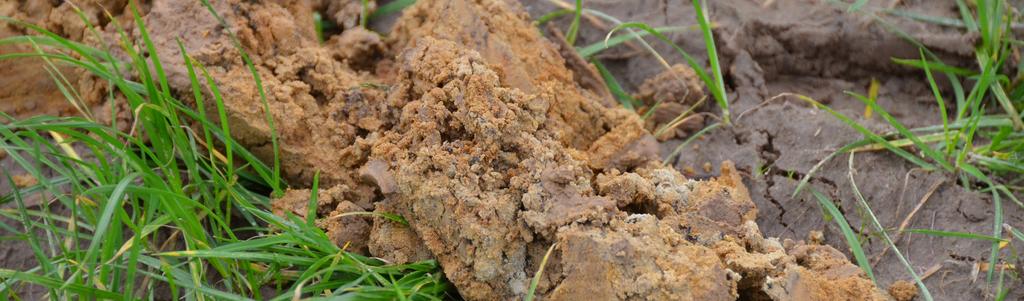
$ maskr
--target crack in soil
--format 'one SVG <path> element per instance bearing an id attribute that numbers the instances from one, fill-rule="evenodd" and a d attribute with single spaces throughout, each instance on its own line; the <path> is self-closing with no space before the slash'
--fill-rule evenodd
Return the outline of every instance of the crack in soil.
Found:
<path id="1" fill-rule="evenodd" d="M 780 201 L 774 198 L 771 194 L 771 190 L 775 184 L 774 177 L 775 173 L 782 172 L 781 170 L 776 170 L 774 167 L 776 160 L 780 157 L 780 152 L 775 148 L 773 140 L 774 136 L 769 131 L 762 129 L 758 129 L 759 132 L 766 136 L 767 144 L 757 146 L 759 157 L 765 162 L 764 167 L 768 172 L 757 171 L 765 178 L 766 186 L 762 194 L 764 198 L 776 207 L 779 211 L 777 219 L 782 226 L 794 234 L 795 232 L 785 220 L 784 216 L 787 211 Z M 733 136 L 738 145 L 742 139 L 740 133 Z"/>

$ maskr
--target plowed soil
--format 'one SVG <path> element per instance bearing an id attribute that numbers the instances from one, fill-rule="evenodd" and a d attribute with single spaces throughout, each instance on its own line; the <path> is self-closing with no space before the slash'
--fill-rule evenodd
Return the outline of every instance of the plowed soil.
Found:
<path id="1" fill-rule="evenodd" d="M 930 91 L 918 73 L 891 65 L 889 57 L 916 57 L 917 49 L 871 22 L 828 5 L 798 1 L 714 1 L 710 5 L 736 121 L 688 147 L 668 166 L 660 161 L 681 139 L 712 121 L 691 119 L 678 131 L 655 137 L 649 131 L 704 95 L 691 69 L 678 65 L 667 76 L 659 63 L 626 45 L 600 56 L 641 100 L 674 99 L 664 112 L 647 121 L 617 105 L 591 68 L 564 45 L 550 41 L 531 21 L 554 8 L 549 1 L 457 0 L 421 0 L 377 32 L 358 27 L 359 1 L 210 1 L 231 27 L 225 29 L 199 2 L 154 0 L 143 7 L 143 16 L 175 91 L 187 98 L 191 88 L 176 40 L 181 36 L 190 55 L 207 67 L 224 93 L 232 135 L 264 160 L 272 159 L 271 128 L 252 77 L 226 32 L 237 34 L 261 76 L 280 141 L 283 173 L 292 189 L 272 204 L 276 214 L 305 216 L 314 174 L 321 172 L 317 222 L 340 247 L 397 263 L 436 258 L 462 297 L 468 300 L 522 300 L 548 249 L 553 248 L 536 291 L 542 300 L 910 300 L 917 292 L 892 254 L 882 255 L 882 243 L 871 238 L 864 248 L 877 259 L 878 288 L 847 257 L 844 239 L 809 196 L 790 197 L 798 180 L 826 155 L 859 136 L 828 114 L 775 95 L 784 92 L 806 93 L 840 110 L 864 110 L 842 90 L 864 90 L 873 76 L 881 81 L 880 103 L 912 127 L 939 123 Z M 846 157 L 829 162 L 813 177 L 812 186 L 838 200 L 852 226 L 863 226 L 848 185 L 850 172 L 884 225 L 895 227 L 922 198 L 929 199 L 911 222 L 912 227 L 983 233 L 991 228 L 991 198 L 964 189 L 943 175 L 921 172 L 887 152 L 857 153 L 851 171 Z M 971 279 L 974 260 L 985 261 L 990 243 L 917 236 L 899 244 L 919 271 L 939 267 L 925 282 L 941 300 L 977 299 L 992 291 Z M 0 89 L 0 109 L 17 116 L 78 114 L 80 109 L 37 101 L 63 98 L 37 61 L 1 61 L 4 70 L 27 70 L 15 76 L 0 76 L 0 83 L 20 88 Z M 626 20 L 642 20 L 655 25 L 694 25 L 691 5 L 677 1 L 591 1 L 586 5 Z M 0 4 L 0 13 L 43 25 L 60 34 L 89 43 L 79 19 L 66 17 L 67 5 L 44 0 Z M 971 37 L 939 27 L 898 23 L 952 61 L 971 64 Z M 87 104 L 96 108 L 121 104 L 104 102 L 106 84 L 83 72 L 68 69 Z M 30 249 L 4 243 L 0 267 L 26 269 Z M 340 31 L 320 44 L 313 26 L 313 11 L 337 22 Z M 955 14 L 954 7 L 903 0 L 900 5 L 938 15 Z M 703 53 L 700 33 L 686 32 L 672 37 L 692 53 Z M 609 29 L 594 23 L 583 28 L 579 45 L 602 40 Z M 387 219 L 343 214 L 366 211 L 402 215 L 408 226 Z M 83 7 L 107 35 L 114 32 L 95 5 Z M 1016 207 L 1005 205 L 1008 224 L 1024 224 Z M 0 25 L 0 37 L 24 33 L 20 28 Z M 100 3 L 113 12 L 123 11 L 125 0 Z M 881 120 L 861 120 L 877 129 L 885 129 Z M 717 112 L 710 104 L 701 110 Z"/>

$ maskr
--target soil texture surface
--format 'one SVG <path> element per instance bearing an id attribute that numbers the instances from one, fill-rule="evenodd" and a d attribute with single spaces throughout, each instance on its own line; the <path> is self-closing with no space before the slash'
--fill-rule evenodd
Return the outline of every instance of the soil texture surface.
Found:
<path id="1" fill-rule="evenodd" d="M 853 180 L 885 227 L 896 227 L 913 212 L 908 227 L 982 233 L 992 231 L 992 196 L 965 189 L 947 175 L 922 171 L 886 151 L 837 156 L 817 169 L 808 186 L 834 199 L 854 228 L 863 234 L 879 287 L 850 258 L 844 237 L 807 192 L 793 196 L 797 182 L 829 154 L 861 136 L 834 117 L 783 93 L 806 94 L 881 132 L 889 129 L 883 119 L 862 118 L 864 106 L 842 91 L 865 91 L 872 80 L 880 82 L 879 103 L 910 127 L 940 124 L 938 109 L 922 73 L 892 64 L 891 57 L 917 58 L 918 49 L 870 18 L 845 12 L 823 1 L 708 0 L 735 122 L 689 144 L 665 165 L 661 161 L 689 135 L 714 122 L 719 108 L 709 103 L 674 131 L 653 136 L 654 130 L 706 96 L 706 89 L 668 46 L 652 43 L 669 61 L 670 69 L 633 44 L 616 47 L 596 56 L 646 105 L 663 99 L 663 109 L 646 120 L 618 105 L 598 74 L 565 43 L 552 41 L 568 23 L 561 19 L 542 32 L 532 20 L 561 7 L 551 0 L 422 0 L 368 30 L 358 25 L 360 1 L 292 0 L 259 1 L 227 0 L 210 1 L 229 26 L 223 26 L 199 1 L 151 0 L 142 5 L 142 17 L 166 69 L 172 89 L 184 98 L 193 94 L 178 42 L 216 79 L 224 98 L 232 135 L 264 161 L 273 160 L 272 132 L 280 138 L 282 172 L 291 189 L 272 203 L 274 214 L 306 217 L 314 174 L 320 172 L 316 222 L 335 243 L 349 251 L 400 263 L 434 258 L 465 300 L 522 300 L 550 248 L 535 294 L 543 300 L 912 300 L 918 292 L 904 268 L 871 230 L 851 191 Z M 68 84 L 80 92 L 81 105 L 69 105 L 40 60 L 5 60 L 0 62 L 0 109 L 14 116 L 94 114 L 101 121 L 128 117 L 110 116 L 111 106 L 107 82 L 68 66 Z M 896 243 L 921 275 L 937 300 L 981 300 L 993 291 L 978 274 L 992 243 L 908 234 Z M 588 0 L 585 5 L 625 21 L 643 21 L 655 26 L 688 26 L 696 24 L 691 3 L 679 0 Z M 84 44 L 99 45 L 67 2 L 30 0 L 0 3 L 0 14 L 34 23 Z M 939 26 L 892 19 L 892 23 L 957 65 L 971 66 L 975 37 Z M 117 34 L 102 7 L 131 25 L 124 0 L 106 0 L 80 6 L 102 36 Z M 35 266 L 31 250 L 23 245 L 0 243 L 0 267 L 23 270 Z M 953 1 L 897 1 L 901 9 L 956 18 L 957 10 Z M 261 76 L 269 109 L 265 111 L 254 80 L 228 33 L 235 34 Z M 610 25 L 585 19 L 577 46 L 603 41 Z M 705 53 L 699 31 L 672 33 L 669 37 L 692 54 Z M 33 182 L 0 153 L 0 168 L 16 176 L 14 183 L 0 182 L 0 192 Z M 337 29 L 320 42 L 313 25 L 314 11 L 337 23 Z M 1024 226 L 1021 208 L 1006 204 L 1006 224 Z M 374 216 L 350 214 L 362 211 L 402 215 L 409 225 Z M 22 27 L 0 24 L 0 38 L 27 33 Z M 0 45 L 0 54 L 31 49 Z M 1021 297 L 1017 289 L 1007 300 Z"/>

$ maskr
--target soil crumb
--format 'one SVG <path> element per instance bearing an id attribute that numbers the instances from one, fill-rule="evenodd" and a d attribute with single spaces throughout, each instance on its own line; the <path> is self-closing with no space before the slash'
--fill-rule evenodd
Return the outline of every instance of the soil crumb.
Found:
<path id="1" fill-rule="evenodd" d="M 11 176 L 14 186 L 18 188 L 25 188 L 37 185 L 38 181 L 34 176 L 27 174 L 20 174 Z"/>
<path id="2" fill-rule="evenodd" d="M 358 0 L 314 0 L 317 9 L 322 11 L 325 16 L 339 26 L 342 31 L 358 27 L 364 15 L 372 14 L 377 9 L 377 4 L 375 0 L 364 1 Z M 364 13 L 364 4 L 366 10 Z"/>
<path id="3" fill-rule="evenodd" d="M 639 92 L 633 97 L 642 102 L 646 110 L 654 110 L 652 117 L 647 121 L 647 128 L 653 132 L 663 127 L 672 126 L 658 136 L 658 140 L 664 140 L 681 137 L 700 129 L 704 123 L 703 115 L 689 115 L 689 118 L 677 120 L 686 111 L 701 112 L 701 106 L 697 105 L 702 101 L 707 101 L 707 97 L 694 70 L 684 64 L 675 64 L 670 68 L 655 76 L 648 79 L 639 87 Z M 675 121 L 680 124 L 671 125 Z"/>
<path id="4" fill-rule="evenodd" d="M 916 285 L 911 282 L 904 280 L 899 280 L 891 284 L 888 289 L 889 294 L 897 301 L 910 301 L 914 299 L 918 294 L 918 289 Z"/>

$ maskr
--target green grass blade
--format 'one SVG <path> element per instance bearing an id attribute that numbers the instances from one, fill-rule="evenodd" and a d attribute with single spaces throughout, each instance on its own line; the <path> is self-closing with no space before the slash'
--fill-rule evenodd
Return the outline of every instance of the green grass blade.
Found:
<path id="1" fill-rule="evenodd" d="M 992 236 L 997 238 L 1002 237 L 1003 212 L 999 190 L 993 188 L 992 192 L 994 209 L 993 216 L 993 234 Z M 1000 251 L 1002 241 L 997 241 L 992 243 L 989 259 L 989 268 L 987 272 L 986 279 L 990 284 L 992 280 L 999 258 L 999 249 Z"/>
<path id="2" fill-rule="evenodd" d="M 921 296 L 927 301 L 932 301 L 931 293 L 921 278 L 910 263 L 892 240 L 876 216 L 859 189 L 854 174 L 856 170 L 854 166 L 854 153 L 851 152 L 849 157 L 848 166 L 848 177 L 853 193 L 862 209 L 863 209 L 875 230 L 879 233 L 888 248 L 892 249 L 902 265 L 905 267 L 908 273 L 914 281 L 921 293 Z M 847 242 L 850 243 L 849 239 Z"/>
<path id="3" fill-rule="evenodd" d="M 283 255 L 274 253 L 254 252 L 225 251 L 211 250 L 190 250 L 186 251 L 178 251 L 166 252 L 154 254 L 156 256 L 195 258 L 213 258 L 237 260 L 244 260 L 283 264 L 286 265 L 308 265 L 313 264 L 315 260 L 307 257 L 303 257 L 288 255 Z"/>
<path id="4" fill-rule="evenodd" d="M 0 278 L 7 279 L 14 279 L 35 284 L 52 289 L 57 289 L 76 294 L 87 299 L 122 300 L 120 294 L 105 290 L 98 289 L 75 283 L 67 283 L 55 278 L 37 275 L 29 273 L 6 269 L 0 269 Z"/>
<path id="5" fill-rule="evenodd" d="M 575 0 L 575 8 L 573 14 L 573 20 L 567 32 L 566 37 L 566 41 L 570 46 L 574 46 L 578 33 L 580 27 L 580 23 L 582 14 L 582 0 Z"/>
<path id="6" fill-rule="evenodd" d="M 605 50 L 635 39 L 640 39 L 645 36 L 649 35 L 649 33 L 645 31 L 622 34 L 612 37 L 604 41 L 596 42 L 586 46 L 577 48 L 577 53 L 584 58 L 589 58 Z M 663 33 L 672 32 L 681 32 L 691 29 L 688 27 L 668 26 L 670 27 L 657 27 L 653 30 Z"/>
<path id="7" fill-rule="evenodd" d="M 637 104 L 639 103 L 634 98 L 625 91 L 615 77 L 607 69 L 604 65 L 597 60 L 591 60 L 591 62 L 596 68 L 606 83 L 610 91 L 620 103 L 624 107 L 629 110 L 634 111 Z"/>
<path id="8" fill-rule="evenodd" d="M 557 243 L 551 246 L 547 251 L 540 264 L 540 267 L 537 272 L 532 279 L 530 285 L 529 289 L 525 297 L 524 296 L 524 301 L 530 301 L 534 300 L 537 286 L 538 286 L 541 276 L 543 275 L 544 269 L 549 258 L 557 244 Z"/>
<path id="9" fill-rule="evenodd" d="M 106 202 L 96 227 L 96 232 L 90 245 L 86 253 L 85 262 L 92 262 L 95 257 L 98 250 L 103 241 L 104 237 L 111 227 L 111 221 L 116 209 L 120 208 L 123 202 L 127 188 L 138 176 L 133 174 L 123 177 L 115 188 Z"/>
<path id="10" fill-rule="evenodd" d="M 934 170 L 935 166 L 925 161 L 920 158 L 909 153 L 904 150 L 893 145 L 887 140 L 878 135 L 846 116 L 806 96 L 797 94 L 785 94 L 787 95 L 794 96 L 811 104 L 817 108 L 826 111 L 841 121 L 876 143 L 883 145 L 886 149 L 913 163 L 926 170 Z"/>
<path id="11" fill-rule="evenodd" d="M 921 59 L 904 59 L 892 58 L 891 60 L 897 64 L 922 69 L 928 69 L 937 71 L 943 73 L 947 73 L 959 76 L 969 77 L 978 75 L 978 73 L 974 71 L 949 65 L 939 62 L 925 60 L 923 53 Z"/>
<path id="12" fill-rule="evenodd" d="M 675 157 L 688 145 L 693 141 L 707 133 L 723 125 L 720 123 L 715 123 L 708 126 L 693 134 L 689 137 L 683 142 L 674 149 L 662 162 L 663 165 L 668 165 L 672 160 Z"/>
<path id="13" fill-rule="evenodd" d="M 729 105 L 722 73 L 717 51 L 710 23 L 705 16 L 704 6 L 701 4 L 701 0 L 693 0 L 693 4 L 696 14 L 697 20 L 700 26 L 703 36 L 711 69 L 715 82 L 713 86 L 709 85 L 709 88 L 717 90 L 716 95 L 716 100 L 722 109 L 722 116 L 723 122 L 727 125 L 731 124 L 731 120 L 729 110 Z"/>
<path id="14" fill-rule="evenodd" d="M 229 35 L 235 48 L 239 51 L 242 58 L 248 68 L 255 82 L 265 114 L 266 121 L 270 129 L 271 135 L 271 141 L 274 159 L 273 170 L 274 180 L 270 184 L 274 191 L 274 196 L 280 196 L 284 193 L 281 186 L 280 155 L 280 151 L 277 131 L 272 113 L 270 109 L 265 90 L 259 73 L 248 54 L 242 46 L 241 42 L 233 32 L 229 30 Z M 209 0 L 201 0 L 205 7 L 206 6 L 208 10 L 219 22 L 225 28 L 231 28 L 231 26 L 220 16 L 209 2 Z"/>
<path id="15" fill-rule="evenodd" d="M 416 2 L 416 0 L 395 0 L 381 6 L 371 14 L 370 14 L 369 18 L 371 21 L 378 18 L 396 13 L 401 11 L 407 7 L 410 6 Z"/>
<path id="16" fill-rule="evenodd" d="M 857 263 L 872 282 L 876 281 L 870 264 L 861 246 L 859 239 L 847 222 L 841 211 L 836 207 L 832 200 L 813 189 L 811 191 L 821 207 L 831 216 L 839 227 L 846 241 L 851 252 L 854 256 Z"/>
<path id="17" fill-rule="evenodd" d="M 633 28 L 642 30 L 671 46 L 685 59 L 690 67 L 696 72 L 698 76 L 708 87 L 716 101 L 723 110 L 723 121 L 727 115 L 728 105 L 724 89 L 718 88 L 718 79 L 712 79 L 702 67 L 684 50 L 663 34 L 655 30 L 647 24 L 635 22 L 627 22 L 619 25 L 612 29 L 608 34 L 606 41 L 615 32 L 622 29 Z M 716 78 L 721 76 L 720 72 L 716 72 L 713 74 Z"/>
<path id="18" fill-rule="evenodd" d="M 310 199 L 308 203 L 307 208 L 306 218 L 307 226 L 311 227 L 315 227 L 316 216 L 317 214 L 319 187 L 319 182 L 320 172 L 318 169 L 314 174 L 313 182 L 311 190 L 311 194 Z"/>
<path id="19" fill-rule="evenodd" d="M 915 146 L 924 152 L 929 157 L 943 167 L 948 171 L 952 172 L 954 168 L 942 154 L 920 140 L 918 136 L 912 132 L 885 110 L 875 102 L 868 99 L 858 94 L 847 91 L 846 94 L 854 97 L 862 102 L 880 115 L 902 135 L 913 142 Z"/>

